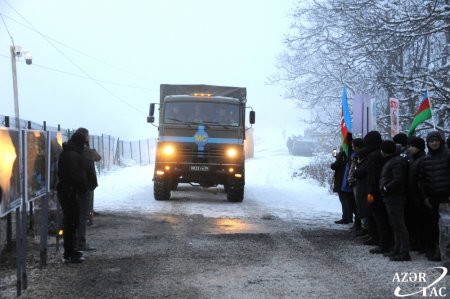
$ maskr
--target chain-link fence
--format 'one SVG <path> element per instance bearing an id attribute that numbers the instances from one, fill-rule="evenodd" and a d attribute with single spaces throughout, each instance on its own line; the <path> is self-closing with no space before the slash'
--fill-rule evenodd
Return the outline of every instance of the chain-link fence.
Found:
<path id="1" fill-rule="evenodd" d="M 131 164 L 146 165 L 152 163 L 152 157 L 154 157 L 156 140 L 154 139 L 143 139 L 135 141 L 126 141 L 110 135 L 103 134 L 101 135 L 90 135 L 90 147 L 96 149 L 102 158 L 96 165 L 100 175 L 104 171 L 110 170 L 113 165 L 122 166 L 127 166 Z M 63 140 L 63 142 L 68 141 L 76 129 L 63 129 L 59 126 L 48 126 L 45 121 L 41 124 L 34 122 L 23 120 L 17 120 L 13 117 L 11 117 L 0 115 L 1 126 L 19 129 L 27 129 L 43 131 L 61 131 Z"/>

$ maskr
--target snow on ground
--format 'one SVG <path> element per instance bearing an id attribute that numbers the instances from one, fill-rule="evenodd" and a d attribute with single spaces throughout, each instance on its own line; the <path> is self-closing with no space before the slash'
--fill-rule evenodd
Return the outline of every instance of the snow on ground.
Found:
<path id="1" fill-rule="evenodd" d="M 255 131 L 255 157 L 246 161 L 246 181 L 244 202 L 240 203 L 231 203 L 227 201 L 222 187 L 212 188 L 193 187 L 187 184 L 180 184 L 177 191 L 172 192 L 172 197 L 170 201 L 155 201 L 153 197 L 153 185 L 152 178 L 154 165 L 128 167 L 114 170 L 99 177 L 99 186 L 95 192 L 95 210 L 100 211 L 117 211 L 139 213 L 147 213 L 201 214 L 207 217 L 277 217 L 288 220 L 294 220 L 310 225 L 334 225 L 334 220 L 339 219 L 341 209 L 337 195 L 333 194 L 313 180 L 296 177 L 292 177 L 292 173 L 308 162 L 310 158 L 290 156 L 285 143 L 285 137 L 280 130 L 265 130 L 260 136 Z"/>

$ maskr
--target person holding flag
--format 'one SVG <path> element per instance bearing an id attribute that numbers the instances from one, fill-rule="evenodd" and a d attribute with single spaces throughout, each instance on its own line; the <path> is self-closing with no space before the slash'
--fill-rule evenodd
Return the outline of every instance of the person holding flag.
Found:
<path id="1" fill-rule="evenodd" d="M 415 131 L 416 127 L 420 124 L 431 118 L 432 118 L 432 114 L 430 100 L 428 94 L 428 90 L 426 90 L 424 95 L 419 105 L 419 107 L 416 113 L 412 123 L 409 129 L 408 130 L 408 136 L 413 136 Z M 433 119 L 433 123 L 434 125 L 434 121 Z"/>
<path id="2" fill-rule="evenodd" d="M 333 185 L 333 192 L 337 192 L 342 208 L 342 218 L 334 222 L 337 224 L 347 224 L 353 222 L 353 212 L 351 208 L 351 202 L 348 197 L 348 195 L 353 193 L 347 189 L 346 185 L 348 172 L 347 166 L 349 158 L 349 153 L 351 138 L 351 120 L 348 106 L 345 86 L 344 85 L 342 92 L 341 125 L 340 123 L 341 139 L 341 144 L 339 153 L 335 157 L 336 161 L 331 164 L 330 167 L 334 172 Z"/>

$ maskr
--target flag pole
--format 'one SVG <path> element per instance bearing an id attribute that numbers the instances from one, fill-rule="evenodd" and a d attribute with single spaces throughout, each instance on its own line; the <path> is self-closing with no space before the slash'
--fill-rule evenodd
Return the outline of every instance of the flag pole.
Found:
<path id="1" fill-rule="evenodd" d="M 431 101 L 431 97 L 429 92 L 427 88 L 426 90 L 428 97 L 430 108 L 430 110 L 432 118 L 433 125 L 435 132 L 436 130 L 436 126 L 433 114 L 433 111 Z"/>

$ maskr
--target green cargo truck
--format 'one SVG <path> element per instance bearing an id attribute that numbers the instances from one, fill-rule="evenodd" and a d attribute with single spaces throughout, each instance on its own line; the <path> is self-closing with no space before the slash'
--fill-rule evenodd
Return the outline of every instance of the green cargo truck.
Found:
<path id="1" fill-rule="evenodd" d="M 246 109 L 249 108 L 249 124 L 255 124 L 255 113 L 251 108 L 246 106 L 246 88 L 208 85 L 177 85 L 161 84 L 160 92 L 158 137 L 156 151 L 154 177 L 154 199 L 159 200 L 170 200 L 171 191 L 176 189 L 179 183 L 188 183 L 205 187 L 214 187 L 222 184 L 230 202 L 241 202 L 244 197 L 245 175 L 245 160 L 244 141 L 246 137 L 246 127 L 245 123 Z M 151 103 L 149 116 L 146 120 L 150 123 L 154 123 L 155 103 Z"/>

